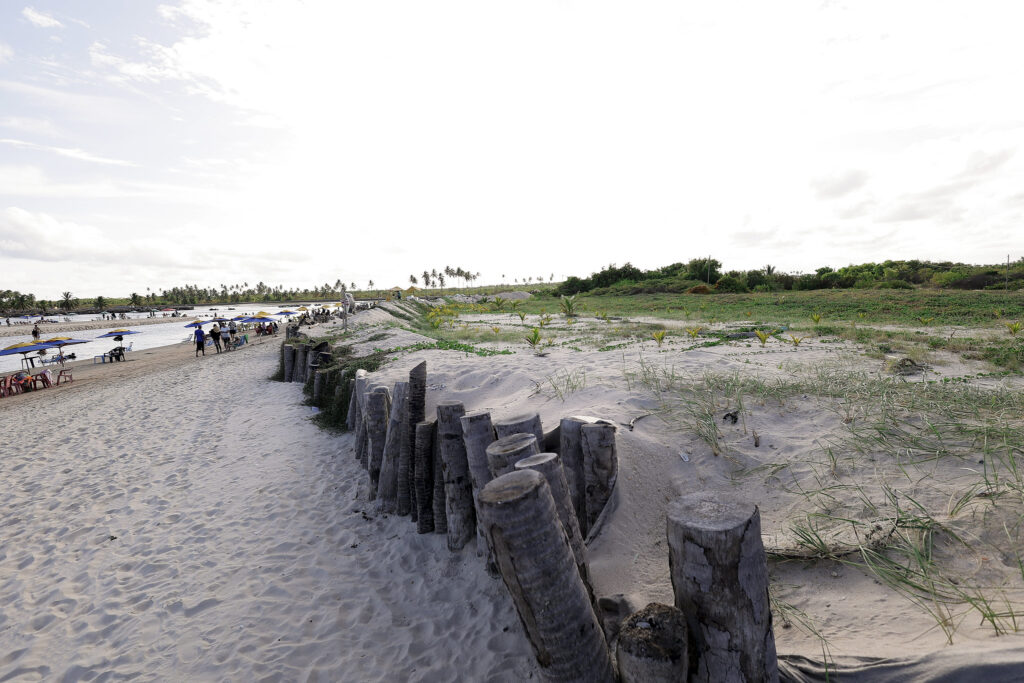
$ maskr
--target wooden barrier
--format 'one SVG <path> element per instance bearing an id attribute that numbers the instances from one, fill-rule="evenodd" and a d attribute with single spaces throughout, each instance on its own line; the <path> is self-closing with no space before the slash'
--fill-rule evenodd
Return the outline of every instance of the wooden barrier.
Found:
<path id="1" fill-rule="evenodd" d="M 284 371 L 283 382 L 291 382 L 294 369 L 296 350 L 294 346 L 290 344 L 284 344 L 282 347 Z"/>
<path id="2" fill-rule="evenodd" d="M 415 504 L 417 511 L 417 533 L 423 534 L 435 531 L 434 512 L 434 450 L 436 427 L 436 421 L 425 421 L 416 424 L 415 447 L 415 478 L 414 482 Z"/>
<path id="3" fill-rule="evenodd" d="M 620 627 L 617 645 L 617 660 L 621 683 L 674 683 L 687 681 L 689 666 L 687 640 L 688 632 L 685 615 L 678 608 L 651 602 L 643 609 L 626 618 Z"/>
<path id="4" fill-rule="evenodd" d="M 426 368 L 426 361 L 415 366 L 410 372 L 405 426 L 403 430 L 399 461 L 398 478 L 398 496 L 397 515 L 410 515 L 414 513 L 412 487 L 415 476 L 414 444 L 416 425 L 425 420 Z"/>
<path id="5" fill-rule="evenodd" d="M 581 431 L 584 459 L 583 463 L 585 488 L 584 495 L 587 534 L 594 528 L 597 520 L 609 500 L 617 478 L 617 453 L 615 439 L 616 429 L 615 425 L 601 421 L 581 426 Z"/>
<path id="6" fill-rule="evenodd" d="M 372 501 L 376 498 L 380 472 L 386 438 L 389 414 L 390 396 L 386 387 L 377 387 L 366 395 L 366 426 L 368 443 L 367 456 L 370 484 L 368 499 Z"/>
<path id="7" fill-rule="evenodd" d="M 448 548 L 452 551 L 461 550 L 474 535 L 476 530 L 476 518 L 473 499 L 472 484 L 460 418 L 466 413 L 463 404 L 457 401 L 445 401 L 437 404 L 437 433 L 442 460 L 446 499 Z"/>
<path id="8" fill-rule="evenodd" d="M 381 502 L 381 510 L 388 513 L 395 513 L 397 506 L 397 482 L 401 436 L 407 411 L 407 400 L 408 382 L 396 382 L 394 388 L 380 470 L 379 482 L 377 488 L 377 495 Z"/>
<path id="9" fill-rule="evenodd" d="M 481 490 L 491 479 L 490 470 L 486 455 L 486 448 L 496 439 L 489 412 L 481 411 L 475 411 L 466 414 L 460 418 L 472 485 L 474 505 L 478 518 L 477 532 L 478 536 L 477 555 L 483 557 L 488 554 L 486 540 L 479 518 L 478 498 Z M 489 572 L 494 562 L 488 562 Z"/>
<path id="10" fill-rule="evenodd" d="M 494 428 L 498 439 L 507 436 L 518 433 L 526 433 L 533 434 L 536 438 L 536 442 L 539 449 L 544 442 L 544 436 L 540 418 L 537 413 L 529 413 L 501 420 L 494 421 Z"/>
<path id="11" fill-rule="evenodd" d="M 489 445 L 485 450 L 492 479 L 513 471 L 515 463 L 520 459 L 539 452 L 536 437 L 531 433 L 515 433 L 498 439 Z"/>

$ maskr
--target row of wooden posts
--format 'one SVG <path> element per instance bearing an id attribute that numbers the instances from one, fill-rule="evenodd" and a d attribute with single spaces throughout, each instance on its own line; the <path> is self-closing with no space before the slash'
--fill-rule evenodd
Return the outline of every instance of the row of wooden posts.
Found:
<path id="1" fill-rule="evenodd" d="M 667 527 L 674 606 L 651 604 L 623 620 L 617 634 L 614 660 L 595 603 L 586 557 L 586 539 L 598 531 L 616 483 L 618 466 L 614 423 L 589 417 L 565 417 L 557 428 L 546 434 L 536 413 L 495 421 L 487 411 L 467 412 L 460 401 L 441 401 L 430 420 L 425 414 L 426 362 L 412 368 L 407 382 L 396 382 L 392 388 L 374 385 L 366 370 L 357 371 L 351 388 L 346 425 L 354 435 L 354 455 L 369 474 L 368 496 L 385 512 L 410 517 L 419 532 L 446 534 L 448 550 L 461 551 L 473 537 L 490 573 L 500 575 L 510 594 L 546 681 L 774 681 L 778 675 L 768 596 L 768 578 L 757 507 L 749 502 L 726 502 L 708 493 L 681 497 L 668 507 Z M 330 359 L 329 347 L 294 340 L 284 346 L 285 380 L 302 382 Z M 319 373 L 314 376 L 313 391 L 316 398 Z"/>

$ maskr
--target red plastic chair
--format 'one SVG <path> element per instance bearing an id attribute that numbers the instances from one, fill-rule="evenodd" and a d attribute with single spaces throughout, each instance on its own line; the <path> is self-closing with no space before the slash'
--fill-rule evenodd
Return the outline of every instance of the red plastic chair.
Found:
<path id="1" fill-rule="evenodd" d="M 55 385 L 59 386 L 63 378 L 66 384 L 73 381 L 72 371 L 70 368 L 66 368 L 59 371 L 55 384 Z"/>

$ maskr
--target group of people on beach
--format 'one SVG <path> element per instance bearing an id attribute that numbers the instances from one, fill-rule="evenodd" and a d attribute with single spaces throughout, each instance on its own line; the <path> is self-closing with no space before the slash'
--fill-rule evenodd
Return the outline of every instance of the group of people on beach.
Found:
<path id="1" fill-rule="evenodd" d="M 218 353 L 222 352 L 222 346 L 224 351 L 228 351 L 233 349 L 237 340 L 237 329 L 233 320 L 229 326 L 221 327 L 215 322 L 208 333 L 203 330 L 201 326 L 197 326 L 195 331 L 196 353 L 197 358 L 201 352 L 205 357 L 205 348 L 208 335 Z"/>

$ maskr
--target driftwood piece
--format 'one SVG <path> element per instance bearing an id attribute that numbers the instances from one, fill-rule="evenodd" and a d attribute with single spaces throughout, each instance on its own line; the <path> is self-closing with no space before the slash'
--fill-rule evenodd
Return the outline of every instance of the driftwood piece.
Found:
<path id="1" fill-rule="evenodd" d="M 617 660 L 621 683 L 675 683 L 687 680 L 688 668 L 687 628 L 685 616 L 678 608 L 651 602 L 643 609 L 627 617 L 620 628 L 617 646 Z"/>
<path id="2" fill-rule="evenodd" d="M 494 428 L 498 439 L 507 436 L 518 433 L 527 433 L 532 434 L 536 437 L 538 448 L 544 443 L 544 436 L 540 418 L 538 413 L 529 413 L 494 421 Z"/>
<path id="3" fill-rule="evenodd" d="M 377 495 L 381 502 L 381 510 L 388 513 L 394 513 L 397 507 L 397 488 L 398 462 L 401 438 L 407 407 L 407 398 L 408 382 L 396 382 L 394 386 L 386 436 L 380 471 Z"/>
<path id="4" fill-rule="evenodd" d="M 585 478 L 584 474 L 582 437 L 581 428 L 586 424 L 592 424 L 596 422 L 596 418 L 581 416 L 564 417 L 560 422 L 560 439 L 559 452 L 565 472 L 571 498 L 583 535 L 589 531 L 585 506 Z"/>
<path id="5" fill-rule="evenodd" d="M 447 508 L 448 548 L 452 551 L 461 550 L 475 534 L 476 520 L 470 472 L 460 418 L 465 414 L 464 404 L 457 401 L 445 401 L 437 404 L 437 432 L 441 451 Z"/>
<path id="6" fill-rule="evenodd" d="M 514 470 L 515 463 L 520 459 L 539 452 L 536 437 L 531 433 L 515 433 L 498 439 L 487 446 L 485 450 L 492 478 L 496 478 Z"/>
<path id="7" fill-rule="evenodd" d="M 670 571 L 676 606 L 688 616 L 691 667 L 689 680 L 703 682 L 732 681 L 779 681 L 779 676 L 768 592 L 768 575 L 758 508 L 753 503 L 723 500 L 720 493 L 701 492 L 680 497 L 668 506 L 667 533 L 670 555 Z"/>
<path id="8" fill-rule="evenodd" d="M 474 506 L 477 512 L 478 523 L 477 528 L 478 539 L 477 548 L 477 556 L 484 557 L 487 552 L 487 546 L 482 527 L 479 522 L 478 496 L 483 487 L 490 481 L 491 477 L 486 455 L 486 447 L 495 441 L 495 435 L 491 420 L 490 413 L 485 411 L 473 411 L 460 418 L 473 490 Z M 493 562 L 489 562 L 487 567 L 493 566 Z"/>
<path id="9" fill-rule="evenodd" d="M 618 468 L 615 438 L 616 430 L 615 425 L 603 421 L 581 426 L 582 441 L 584 456 L 584 479 L 585 483 L 584 502 L 588 530 L 593 528 L 610 497 L 616 481 Z"/>
<path id="10" fill-rule="evenodd" d="M 286 382 L 291 382 L 294 367 L 296 351 L 294 346 L 290 344 L 284 344 L 282 347 L 284 372 L 283 381 Z"/>
<path id="11" fill-rule="evenodd" d="M 376 497 L 382 460 L 386 439 L 390 396 L 386 387 L 378 387 L 367 394 L 366 401 L 366 424 L 368 444 L 368 470 L 370 481 L 368 500 L 373 501 Z"/>
<path id="12" fill-rule="evenodd" d="M 515 470 L 530 469 L 540 472 L 548 482 L 558 515 L 573 552 L 580 575 L 588 588 L 588 594 L 592 595 L 584 542 L 569 495 L 565 476 L 558 453 L 541 453 L 525 457 L 514 464 Z"/>
<path id="13" fill-rule="evenodd" d="M 434 448 L 436 429 L 436 421 L 426 421 L 416 424 L 415 447 L 414 457 L 416 461 L 414 488 L 417 513 L 417 532 L 421 534 L 432 532 L 435 528 L 433 506 L 434 478 Z"/>
<path id="14" fill-rule="evenodd" d="M 399 461 L 398 478 L 398 498 L 397 515 L 408 515 L 413 513 L 413 497 L 412 488 L 414 480 L 414 445 L 416 424 L 425 420 L 426 368 L 426 361 L 420 363 L 410 371 L 405 428 L 402 433 L 402 438 Z"/>
<path id="15" fill-rule="evenodd" d="M 533 470 L 520 470 L 496 478 L 486 485 L 480 495 L 480 508 L 489 542 L 494 551 L 502 578 L 511 595 L 545 680 L 550 681 L 584 681 L 602 683 L 615 681 L 611 658 L 603 634 L 556 511 L 549 487 L 543 475 Z"/>
<path id="16" fill-rule="evenodd" d="M 434 532 L 440 534 L 447 534 L 447 508 L 440 446 L 440 439 L 436 438 L 436 431 L 432 449 L 433 467 L 433 485 L 432 504 L 434 523 Z"/>

